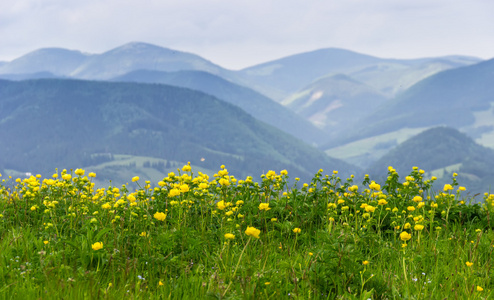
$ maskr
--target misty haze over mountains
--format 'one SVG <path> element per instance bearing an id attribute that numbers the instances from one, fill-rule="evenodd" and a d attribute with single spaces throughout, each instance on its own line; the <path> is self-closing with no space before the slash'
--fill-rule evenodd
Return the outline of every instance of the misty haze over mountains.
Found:
<path id="1" fill-rule="evenodd" d="M 102 174 L 120 166 L 107 160 L 107 165 L 97 164 L 94 158 L 109 151 L 114 154 L 148 158 L 124 161 L 144 172 L 143 162 L 150 161 L 174 169 L 169 162 L 193 161 L 200 165 L 200 155 L 193 148 L 216 154 L 203 168 L 213 170 L 229 157 L 236 170 L 266 172 L 273 161 L 275 168 L 287 164 L 306 175 L 317 171 L 317 161 L 323 163 L 322 150 L 328 159 L 325 169 L 338 165 L 356 173 L 394 161 L 399 145 L 429 129 L 446 126 L 465 133 L 470 139 L 458 138 L 459 143 L 483 145 L 485 150 L 467 153 L 462 161 L 439 160 L 446 165 L 434 165 L 435 170 L 425 170 L 447 177 L 449 172 L 464 170 L 470 183 L 480 188 L 494 179 L 494 174 L 473 165 L 491 157 L 494 146 L 494 61 L 465 56 L 452 56 L 401 60 L 379 58 L 342 49 L 328 48 L 290 56 L 237 71 L 228 70 L 196 55 L 143 43 L 130 43 L 101 54 L 90 54 L 58 48 L 47 48 L 34 51 L 9 62 L 0 62 L 0 110 L 0 130 L 10 130 L 9 135 L 3 134 L 1 140 L 24 139 L 23 143 L 14 142 L 8 149 L 0 145 L 1 153 L 15 153 L 29 148 L 66 153 L 73 151 L 63 140 L 70 127 L 58 129 L 56 140 L 65 145 L 63 151 L 55 147 L 48 149 L 42 144 L 43 137 L 50 141 L 50 131 L 40 130 L 40 139 L 25 139 L 23 131 L 15 131 L 13 124 L 36 120 L 36 128 L 55 125 L 49 122 L 49 115 L 44 119 L 36 111 L 43 111 L 51 102 L 64 103 L 63 110 L 51 110 L 52 115 L 63 114 L 69 123 L 73 114 L 79 114 L 73 101 L 87 102 L 96 97 L 102 103 L 92 103 L 95 110 L 106 102 L 116 105 L 113 122 L 99 123 L 98 118 L 90 121 L 108 129 L 109 136 L 93 141 L 89 131 L 82 135 L 90 146 L 84 149 L 85 163 L 100 168 Z M 157 85 L 166 90 L 173 86 L 191 90 L 187 97 L 200 101 L 209 97 L 218 101 L 215 109 L 198 112 L 199 102 L 188 106 L 194 118 L 202 120 L 205 140 L 186 133 L 173 137 L 174 132 L 182 132 L 186 123 L 195 121 L 178 112 L 186 121 L 177 120 L 174 124 L 159 119 L 165 117 L 146 117 L 151 111 L 137 113 L 140 117 L 128 124 L 127 117 L 133 114 L 124 105 L 139 110 L 139 101 L 148 101 L 158 106 L 161 100 L 156 92 Z M 242 128 L 251 128 L 247 117 L 227 119 L 228 107 L 235 107 L 265 124 L 255 129 L 271 133 L 267 135 L 252 129 L 239 141 L 229 143 Z M 28 165 L 18 166 L 8 162 L 12 159 L 4 158 L 0 163 L 0 168 L 20 173 L 30 171 Z M 86 93 L 72 94 L 66 91 L 66 103 L 58 91 L 65 85 L 84 86 Z M 131 139 L 136 143 L 169 150 L 162 152 L 144 151 L 144 147 L 130 148 L 121 146 Z M 265 156 L 250 168 L 246 168 L 247 162 L 263 153 L 257 145 L 266 142 L 271 145 Z M 184 99 L 162 108 L 172 113 L 183 103 Z M 412 165 L 428 165 L 425 156 L 418 155 Z M 188 141 L 172 151 L 162 143 L 180 144 L 180 139 Z M 408 144 L 416 152 L 424 151 L 422 142 Z M 205 146 L 206 141 L 220 141 L 221 147 Z M 74 80 L 111 81 L 105 85 Z M 120 102 L 133 90 L 138 90 L 131 99 Z M 196 153 L 190 159 L 176 153 Z M 167 170 L 155 170 L 154 176 L 159 177 Z M 111 139 L 114 146 L 104 148 L 104 143 Z M 440 131 L 442 135 L 454 135 L 453 131 Z M 91 106 L 84 108 L 85 114 L 91 114 Z M 68 159 L 61 163 L 77 167 Z M 214 127 L 218 119 L 223 121 L 221 127 Z M 90 130 L 103 132 L 96 124 Z M 426 135 L 426 142 L 434 143 L 434 139 Z M 29 156 L 19 160 L 29 163 Z M 53 168 L 59 167 L 53 157 Z M 122 128 L 117 132 L 107 127 Z M 141 135 L 143 139 L 135 140 L 135 135 Z M 260 136 L 267 138 L 264 142 L 259 141 Z M 480 149 L 478 145 L 468 149 Z M 9 81 L 23 81 L 17 84 Z"/>

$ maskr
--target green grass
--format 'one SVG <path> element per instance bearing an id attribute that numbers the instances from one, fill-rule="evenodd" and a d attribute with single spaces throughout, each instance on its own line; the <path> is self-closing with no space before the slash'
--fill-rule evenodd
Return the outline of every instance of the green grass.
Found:
<path id="1" fill-rule="evenodd" d="M 379 185 L 367 178 L 357 184 L 353 178 L 340 179 L 336 171 L 325 176 L 321 169 L 309 183 L 289 185 L 287 172 L 268 171 L 257 183 L 250 178 L 236 180 L 224 167 L 211 177 L 186 166 L 156 183 L 156 188 L 134 176 L 129 185 L 94 189 L 95 174 L 81 170 L 63 171 L 51 180 L 35 177 L 20 179 L 2 177 L 0 190 L 0 297 L 8 299 L 308 299 L 487 299 L 493 296 L 492 261 L 494 235 L 492 220 L 494 195 L 485 194 L 483 204 L 471 204 L 454 176 L 441 192 L 432 190 L 432 180 L 423 178 L 425 171 L 415 169 L 403 179 L 391 168 L 386 182 Z"/>

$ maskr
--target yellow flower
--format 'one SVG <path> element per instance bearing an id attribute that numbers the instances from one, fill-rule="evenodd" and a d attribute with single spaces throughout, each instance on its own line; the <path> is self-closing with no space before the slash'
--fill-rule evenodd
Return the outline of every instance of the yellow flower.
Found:
<path id="1" fill-rule="evenodd" d="M 294 228 L 293 231 L 295 233 L 300 233 L 301 231 L 301 229 L 299 228 Z"/>
<path id="2" fill-rule="evenodd" d="M 479 286 L 478 287 L 477 285 L 476 290 L 480 292 L 483 291 L 483 288 Z"/>
<path id="3" fill-rule="evenodd" d="M 235 237 L 236 236 L 230 233 L 228 233 L 224 235 L 225 238 L 231 240 L 233 240 Z"/>
<path id="4" fill-rule="evenodd" d="M 378 201 L 378 205 L 385 205 L 389 203 L 385 200 L 385 199 L 381 199 Z"/>
<path id="5" fill-rule="evenodd" d="M 108 203 L 106 203 L 101 206 L 103 209 L 111 209 L 111 205 Z"/>
<path id="6" fill-rule="evenodd" d="M 135 195 L 129 194 L 127 197 L 127 199 L 131 202 L 135 202 L 136 200 L 137 199 L 133 196 Z"/>
<path id="7" fill-rule="evenodd" d="M 269 207 L 269 203 L 260 203 L 259 206 L 259 210 L 267 210 L 265 211 L 272 209 L 270 208 Z"/>
<path id="8" fill-rule="evenodd" d="M 473 263 L 468 261 L 466 263 L 467 268 L 468 267 L 474 266 L 473 265 Z"/>
<path id="9" fill-rule="evenodd" d="M 361 263 L 364 265 L 368 265 L 369 263 L 370 262 L 366 260 Z"/>
<path id="10" fill-rule="evenodd" d="M 446 192 L 450 190 L 453 190 L 453 187 L 449 184 L 445 184 L 443 189 L 445 193 Z"/>
<path id="11" fill-rule="evenodd" d="M 186 164 L 188 165 L 184 165 L 182 169 L 182 171 L 186 172 L 191 171 L 191 167 L 190 164 Z"/>
<path id="12" fill-rule="evenodd" d="M 182 184 L 181 186 L 180 184 L 180 189 L 181 193 L 185 193 L 189 191 L 189 186 L 186 184 Z"/>
<path id="13" fill-rule="evenodd" d="M 411 228 L 411 224 L 407 222 L 408 223 L 404 224 L 404 229 L 408 229 Z"/>
<path id="14" fill-rule="evenodd" d="M 101 242 L 97 242 L 93 244 L 92 245 L 92 249 L 96 251 L 102 249 L 103 247 L 103 243 Z"/>
<path id="15" fill-rule="evenodd" d="M 169 193 L 169 197 L 173 197 L 181 195 L 180 194 L 180 190 L 179 190 L 175 188 L 174 188 L 170 190 Z"/>
<path id="16" fill-rule="evenodd" d="M 165 284 L 160 280 L 158 284 L 159 286 L 163 286 Z"/>
<path id="17" fill-rule="evenodd" d="M 414 211 L 415 209 L 415 207 L 413 206 L 408 206 L 407 209 L 409 211 Z"/>
<path id="18" fill-rule="evenodd" d="M 457 190 L 461 191 L 465 191 L 467 189 L 465 187 L 461 186 L 457 188 L 459 189 Z"/>
<path id="19" fill-rule="evenodd" d="M 132 178 L 132 182 L 136 182 L 139 181 L 140 177 L 139 179 L 139 176 L 136 176 Z"/>
<path id="20" fill-rule="evenodd" d="M 245 231 L 246 234 L 253 237 L 258 238 L 259 238 L 260 230 L 259 230 L 254 227 L 251 227 L 249 225 Z"/>
<path id="21" fill-rule="evenodd" d="M 164 221 L 165 220 L 167 215 L 165 213 L 161 212 L 157 212 L 152 216 L 156 219 L 160 221 Z"/>
<path id="22" fill-rule="evenodd" d="M 366 206 L 365 207 L 365 211 L 368 212 L 374 212 L 376 208 L 376 207 L 368 205 Z"/>
<path id="23" fill-rule="evenodd" d="M 418 224 L 414 226 L 414 230 L 419 231 L 423 230 L 424 229 L 424 225 L 423 225 Z"/>
<path id="24" fill-rule="evenodd" d="M 46 245 L 50 242 L 46 240 L 42 243 L 44 243 Z"/>
<path id="25" fill-rule="evenodd" d="M 69 174 L 64 174 L 63 176 L 62 174 L 62 179 L 65 180 L 70 180 L 72 176 Z"/>
<path id="26" fill-rule="evenodd" d="M 217 202 L 217 208 L 220 210 L 224 210 L 226 207 L 225 203 L 222 199 L 221 201 Z"/>
<path id="27" fill-rule="evenodd" d="M 76 169 L 74 172 L 75 174 L 80 176 L 84 175 L 85 171 L 86 170 L 80 169 Z"/>
<path id="28" fill-rule="evenodd" d="M 88 177 L 96 177 L 96 173 L 92 172 L 91 171 L 88 175 Z"/>
<path id="29" fill-rule="evenodd" d="M 419 209 L 425 206 L 425 203 L 424 202 L 420 202 L 420 204 L 419 202 L 417 208 L 419 208 Z"/>
<path id="30" fill-rule="evenodd" d="M 424 199 L 420 196 L 415 196 L 412 200 L 415 202 L 420 202 Z"/>
<path id="31" fill-rule="evenodd" d="M 408 232 L 404 231 L 400 234 L 400 238 L 402 241 L 406 241 L 410 240 L 412 236 Z"/>
<path id="32" fill-rule="evenodd" d="M 147 235 L 147 233 L 145 232 L 143 232 L 139 235 L 142 237 L 146 237 Z"/>
<path id="33" fill-rule="evenodd" d="M 380 185 L 374 182 L 372 182 L 369 186 L 370 189 L 372 190 L 376 190 L 376 191 L 380 190 L 381 186 L 380 188 Z"/>
<path id="34" fill-rule="evenodd" d="M 222 186 L 228 186 L 230 185 L 230 181 L 228 179 L 222 178 L 220 179 L 219 179 L 218 183 Z"/>

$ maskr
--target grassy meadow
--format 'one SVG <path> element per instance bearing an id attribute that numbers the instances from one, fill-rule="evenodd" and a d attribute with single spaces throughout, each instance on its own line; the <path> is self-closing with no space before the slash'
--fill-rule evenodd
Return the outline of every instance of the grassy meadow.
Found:
<path id="1" fill-rule="evenodd" d="M 337 171 L 317 172 L 310 182 L 304 183 L 285 171 L 269 171 L 258 178 L 236 179 L 223 165 L 214 176 L 196 172 L 188 164 L 155 183 L 129 177 L 129 184 L 96 189 L 94 183 L 97 174 L 80 169 L 56 171 L 50 179 L 35 175 L 24 179 L 0 176 L 0 298 L 5 299 L 491 299 L 494 295 L 493 267 L 494 235 L 493 229 L 494 194 L 478 195 L 483 201 L 473 204 L 467 188 L 458 184 L 454 173 L 450 183 L 440 187 L 433 186 L 434 178 L 424 178 L 425 171 L 414 167 L 410 174 L 402 177 L 390 166 L 386 182 L 377 183 L 367 176 L 361 181 L 339 177 Z"/>

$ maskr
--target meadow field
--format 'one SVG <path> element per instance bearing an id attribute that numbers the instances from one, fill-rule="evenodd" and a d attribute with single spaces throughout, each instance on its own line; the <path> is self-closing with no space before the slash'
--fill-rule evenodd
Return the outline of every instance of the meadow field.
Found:
<path id="1" fill-rule="evenodd" d="M 493 229 L 494 194 L 476 195 L 477 203 L 472 203 L 473 195 L 455 179 L 458 174 L 452 174 L 450 185 L 434 186 L 435 178 L 424 178 L 425 171 L 415 167 L 402 177 L 390 166 L 386 181 L 379 184 L 367 176 L 358 182 L 353 178 L 340 178 L 337 171 L 318 171 L 310 182 L 304 183 L 285 171 L 269 171 L 257 178 L 236 179 L 223 165 L 211 178 L 186 164 L 158 182 L 141 181 L 139 177 L 129 178 L 129 184 L 96 189 L 94 183 L 97 174 L 81 169 L 56 171 L 50 179 L 40 175 L 23 178 L 0 177 L 0 295 L 2 299 L 491 299 L 494 295 L 493 266 L 494 234 Z"/>

